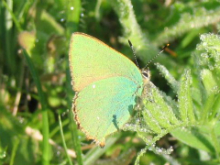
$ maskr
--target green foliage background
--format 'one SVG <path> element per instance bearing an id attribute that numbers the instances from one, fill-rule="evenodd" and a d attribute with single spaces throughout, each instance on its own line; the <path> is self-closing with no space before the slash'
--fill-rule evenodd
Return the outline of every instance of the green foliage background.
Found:
<path id="1" fill-rule="evenodd" d="M 187 165 L 220 164 L 220 80 L 220 38 L 218 34 L 220 29 L 220 2 L 208 0 L 175 1 L 127 0 L 99 0 L 95 1 L 77 0 L 49 0 L 45 1 L 37 0 L 0 0 L 0 7 L 0 139 L 0 164 L 14 164 L 18 165 L 29 164 L 135 164 L 182 164 Z M 72 99 L 74 95 L 72 90 L 68 64 L 68 50 L 70 34 L 77 31 L 87 33 L 103 41 L 112 47 L 121 52 L 133 60 L 132 52 L 127 42 L 129 38 L 132 42 L 142 68 L 161 50 L 164 44 L 170 43 L 170 47 L 149 65 L 152 77 L 148 95 L 143 99 L 144 105 L 141 116 L 132 118 L 122 131 L 108 137 L 104 148 L 100 148 L 85 139 L 84 134 L 77 130 L 71 111 Z"/>

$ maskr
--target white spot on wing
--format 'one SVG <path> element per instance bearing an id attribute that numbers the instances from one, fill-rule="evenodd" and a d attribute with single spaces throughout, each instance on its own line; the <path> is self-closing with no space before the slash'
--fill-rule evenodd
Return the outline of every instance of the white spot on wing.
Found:
<path id="1" fill-rule="evenodd" d="M 95 88 L 96 86 L 97 85 L 93 85 L 92 88 Z"/>

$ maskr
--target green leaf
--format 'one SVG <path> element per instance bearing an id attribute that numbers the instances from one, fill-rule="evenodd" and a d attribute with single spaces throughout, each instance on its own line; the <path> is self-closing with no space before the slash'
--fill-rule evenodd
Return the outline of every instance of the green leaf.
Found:
<path id="1" fill-rule="evenodd" d="M 172 131 L 171 132 L 172 135 L 179 140 L 188 145 L 195 148 L 203 150 L 209 152 L 214 153 L 214 148 L 212 144 L 212 139 L 208 136 L 201 133 L 202 130 L 200 130 L 196 128 L 187 129 L 183 127 L 184 128 L 178 128 Z"/>
<path id="2" fill-rule="evenodd" d="M 197 7 L 195 6 L 192 14 L 188 12 L 189 13 L 181 13 L 181 17 L 175 25 L 168 27 L 165 28 L 158 36 L 154 42 L 159 45 L 166 43 L 172 39 L 177 36 L 179 36 L 185 33 L 208 25 L 209 24 L 213 24 L 216 20 L 218 23 L 219 18 L 218 16 L 220 13 L 219 7 L 213 10 L 208 10 L 203 7 Z"/>
<path id="3" fill-rule="evenodd" d="M 145 101 L 146 101 L 145 105 L 145 109 L 143 112 L 143 114 L 145 121 L 149 127 L 153 130 L 158 133 L 160 133 L 162 128 L 165 129 L 167 129 L 173 125 L 176 125 L 180 123 L 173 112 L 172 108 L 164 101 L 163 97 L 160 93 L 158 89 L 152 84 L 150 84 L 149 93 Z"/>
<path id="4" fill-rule="evenodd" d="M 179 90 L 178 95 L 178 101 L 179 107 L 180 117 L 183 122 L 194 122 L 195 120 L 195 118 L 193 108 L 193 104 L 192 99 L 190 86 L 191 84 L 191 77 L 189 69 L 188 71 L 187 69 L 181 78 L 181 81 Z"/>
<path id="5" fill-rule="evenodd" d="M 162 65 L 158 63 L 155 64 L 157 68 L 165 79 L 166 79 L 171 87 L 174 91 L 175 92 L 177 92 L 179 85 L 177 81 L 175 79 L 166 68 Z"/>

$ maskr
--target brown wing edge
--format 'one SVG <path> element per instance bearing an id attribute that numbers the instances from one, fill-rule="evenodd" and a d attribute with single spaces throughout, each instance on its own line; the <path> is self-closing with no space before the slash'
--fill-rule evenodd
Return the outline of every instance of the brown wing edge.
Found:
<path id="1" fill-rule="evenodd" d="M 80 121 L 77 114 L 77 107 L 75 103 L 77 99 L 79 91 L 74 87 L 74 79 L 72 75 L 73 75 L 73 66 L 71 65 L 69 65 L 70 67 L 70 71 L 72 80 L 71 83 L 74 91 L 76 92 L 74 97 L 73 100 L 72 109 L 74 113 L 75 116 L 74 117 L 77 125 L 80 130 L 86 134 L 87 139 L 92 140 L 94 140 L 96 144 L 100 146 L 100 147 L 104 147 L 105 145 L 105 141 L 100 141 L 98 140 L 94 137 L 89 135 L 89 133 L 81 126 Z M 74 42 L 74 36 L 77 35 L 83 35 L 94 40 L 95 40 L 101 44 L 103 44 L 110 49 L 113 49 L 111 50 L 115 51 L 126 58 L 127 59 L 135 66 L 136 66 L 130 59 L 121 53 L 114 49 L 109 46 L 100 40 L 92 36 L 88 35 L 84 33 L 78 32 L 74 32 L 71 36 L 71 40 L 69 48 L 69 64 L 71 64 L 72 58 L 73 58 L 70 54 L 72 52 L 73 48 L 71 45 L 72 42 Z M 141 72 L 139 68 L 140 74 Z"/>
<path id="2" fill-rule="evenodd" d="M 73 78 L 74 80 L 73 75 L 73 66 L 71 64 L 72 58 L 73 58 L 70 53 L 72 52 L 73 47 L 71 45 L 72 41 L 73 43 L 74 35 L 73 34 L 75 33 L 73 33 L 71 36 L 69 48 L 69 54 L 68 52 L 69 58 L 69 63 L 71 78 L 71 82 L 72 88 L 75 92 L 76 91 L 78 90 L 74 88 L 75 84 L 74 86 L 74 81 Z"/>
<path id="3" fill-rule="evenodd" d="M 94 140 L 96 144 L 100 146 L 100 147 L 104 147 L 105 145 L 105 141 L 100 141 L 98 140 L 94 137 L 89 135 L 89 133 L 81 126 L 80 121 L 78 116 L 77 111 L 76 103 L 75 103 L 78 97 L 78 93 L 79 91 L 75 88 L 74 87 L 73 69 L 73 66 L 71 64 L 72 58 L 73 58 L 70 53 L 72 52 L 73 48 L 71 45 L 72 41 L 73 42 L 75 34 L 76 35 L 82 35 L 95 39 L 100 42 L 102 42 L 93 37 L 83 33 L 77 32 L 76 32 L 71 35 L 71 40 L 69 48 L 70 49 L 69 52 L 69 64 L 71 76 L 72 80 L 71 79 L 71 84 L 73 88 L 74 91 L 76 92 L 74 98 L 73 97 L 72 109 L 74 113 L 74 117 L 77 125 L 80 130 L 85 133 L 86 137 L 90 140 Z"/>
<path id="4" fill-rule="evenodd" d="M 77 114 L 77 108 L 75 103 L 77 98 L 78 98 L 78 93 L 75 93 L 75 95 L 73 99 L 72 109 L 74 113 L 74 117 L 77 125 L 80 130 L 85 133 L 86 136 L 88 140 L 94 140 L 95 143 L 101 147 L 104 147 L 105 145 L 105 141 L 100 141 L 98 140 L 94 137 L 89 135 L 89 133 L 85 130 L 87 129 L 85 129 L 81 126 L 80 121 Z"/>

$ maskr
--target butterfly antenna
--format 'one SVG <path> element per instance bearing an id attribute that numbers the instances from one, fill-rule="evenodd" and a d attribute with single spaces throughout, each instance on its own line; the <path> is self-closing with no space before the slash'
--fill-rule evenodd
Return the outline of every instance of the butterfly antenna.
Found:
<path id="1" fill-rule="evenodd" d="M 170 44 L 166 44 L 159 53 L 150 60 L 143 69 L 146 69 L 146 67 L 160 55 L 167 47 L 169 47 Z"/>
<path id="2" fill-rule="evenodd" d="M 135 60 L 135 62 L 138 68 L 140 69 L 137 59 L 137 56 L 136 56 L 134 48 L 130 40 L 128 40 L 129 45 L 132 50 Z"/>

